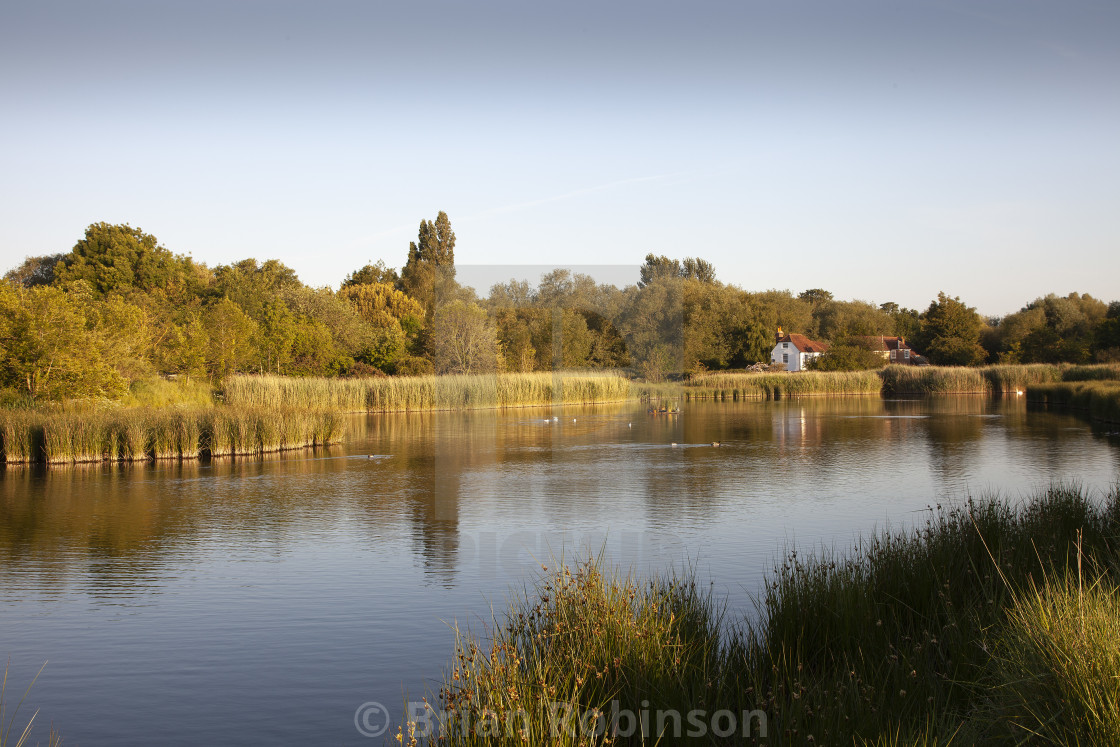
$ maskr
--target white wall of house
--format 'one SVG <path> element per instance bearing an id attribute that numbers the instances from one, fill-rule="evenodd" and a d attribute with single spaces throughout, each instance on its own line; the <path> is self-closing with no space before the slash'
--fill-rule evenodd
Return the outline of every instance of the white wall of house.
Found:
<path id="1" fill-rule="evenodd" d="M 808 362 L 819 355 L 819 353 L 809 353 L 801 352 L 793 342 L 778 342 L 772 350 L 771 359 L 772 363 L 781 363 L 785 366 L 787 371 L 796 372 L 804 370 Z"/>

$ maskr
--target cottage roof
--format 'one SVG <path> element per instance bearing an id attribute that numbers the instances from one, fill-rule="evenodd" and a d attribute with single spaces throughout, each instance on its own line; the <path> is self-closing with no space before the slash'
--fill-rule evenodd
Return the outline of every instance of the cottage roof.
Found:
<path id="1" fill-rule="evenodd" d="M 801 334 L 792 333 L 780 336 L 776 339 L 779 344 L 784 342 L 791 343 L 801 352 L 808 353 L 822 353 L 828 350 L 830 344 L 813 341 Z"/>

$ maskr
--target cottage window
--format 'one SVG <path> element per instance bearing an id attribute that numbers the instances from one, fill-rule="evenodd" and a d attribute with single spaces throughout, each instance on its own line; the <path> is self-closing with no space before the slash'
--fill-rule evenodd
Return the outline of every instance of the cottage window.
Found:
<path id="1" fill-rule="evenodd" d="M 784 348 L 788 349 L 789 345 L 789 343 L 783 343 L 783 348 Z"/>
<path id="2" fill-rule="evenodd" d="M 789 355 L 787 354 L 783 354 L 783 363 L 787 363 L 788 365 L 789 359 Z"/>

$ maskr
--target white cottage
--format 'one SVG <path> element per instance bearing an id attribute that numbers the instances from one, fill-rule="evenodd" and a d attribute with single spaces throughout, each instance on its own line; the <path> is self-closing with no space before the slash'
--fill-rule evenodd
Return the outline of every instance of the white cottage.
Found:
<path id="1" fill-rule="evenodd" d="M 794 372 L 804 370 L 809 361 L 827 351 L 829 344 L 813 341 L 803 335 L 797 334 L 784 334 L 779 327 L 776 336 L 776 344 L 772 351 L 771 360 L 774 364 L 780 363 L 785 365 L 787 371 Z"/>

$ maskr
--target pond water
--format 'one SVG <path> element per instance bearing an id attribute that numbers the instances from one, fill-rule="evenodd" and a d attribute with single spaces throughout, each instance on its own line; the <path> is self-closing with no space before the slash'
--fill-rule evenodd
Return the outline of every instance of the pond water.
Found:
<path id="1" fill-rule="evenodd" d="M 9 693 L 24 688 L 44 661 L 50 661 L 23 708 L 40 708 L 37 735 L 52 721 L 70 744 L 330 743 L 383 744 L 357 732 L 354 711 L 369 701 L 381 702 L 397 718 L 408 699 L 432 692 L 453 651 L 453 623 L 478 627 L 561 553 L 570 561 L 594 552 L 641 575 L 691 563 L 737 616 L 753 614 L 751 596 L 784 547 L 848 546 L 862 534 L 923 521 L 929 506 L 998 490 L 1012 498 L 1066 480 L 1103 492 L 1120 476 L 1120 440 L 1071 417 L 1027 410 L 1021 399 L 953 398 L 910 400 L 852 398 L 689 404 L 681 415 L 650 417 L 639 403 L 609 406 L 354 417 L 347 444 L 324 451 L 213 463 L 50 469 L 11 468 L 0 473 L 0 657 L 11 657 Z"/>

